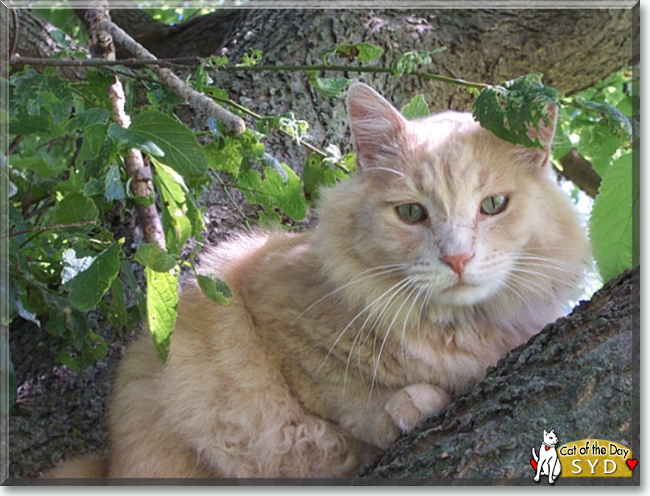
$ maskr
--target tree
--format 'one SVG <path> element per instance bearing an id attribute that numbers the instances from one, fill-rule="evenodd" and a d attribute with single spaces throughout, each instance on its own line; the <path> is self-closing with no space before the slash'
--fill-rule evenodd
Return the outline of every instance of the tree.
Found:
<path id="1" fill-rule="evenodd" d="M 167 27 L 138 10 L 111 11 L 112 19 L 160 58 L 201 57 L 216 53 L 236 62 L 256 57 L 256 50 L 261 50 L 264 65 L 320 64 L 318 53 L 323 48 L 365 42 L 384 48 L 384 57 L 366 65 L 372 67 L 386 66 L 405 52 L 446 47 L 444 57 L 433 54 L 429 72 L 482 83 L 494 83 L 532 72 L 545 73 L 544 83 L 567 95 L 592 86 L 613 72 L 630 64 L 631 10 L 577 10 L 520 11 L 492 10 L 470 11 L 384 11 L 241 10 L 221 11 L 195 17 L 175 27 Z M 293 112 L 309 123 L 309 142 L 322 149 L 329 143 L 345 147 L 347 133 L 344 112 L 340 100 L 324 98 L 315 88 L 313 82 L 342 75 L 321 72 L 306 78 L 304 71 L 278 70 L 259 72 L 260 63 L 234 73 L 224 65 L 213 76 L 216 86 L 227 89 L 228 96 L 263 116 L 277 116 Z M 71 422 L 45 426 L 24 416 L 28 404 L 34 413 L 40 410 L 29 396 L 12 419 L 11 433 L 33 431 L 33 423 L 40 424 L 26 446 L 12 446 L 13 474 L 34 475 L 65 454 L 99 451 L 103 448 L 102 417 L 103 399 L 78 398 L 69 404 L 84 410 L 86 433 L 59 438 L 60 444 L 42 439 L 75 429 Z M 461 87 L 411 76 L 398 78 L 386 73 L 361 73 L 359 77 L 368 81 L 394 101 L 407 101 L 414 93 L 421 93 L 434 111 L 449 108 L 468 109 L 474 97 Z M 8 51 L 25 57 L 34 56 L 44 57 L 63 51 L 85 50 L 83 46 L 52 31 L 52 27 L 35 12 L 17 11 L 18 24 L 5 9 L 2 25 L 10 27 L 18 44 Z M 271 158 L 278 158 L 300 171 L 311 150 L 300 149 L 278 132 L 268 134 L 265 144 Z M 71 377 L 71 383 L 106 390 L 105 382 L 98 386 L 91 377 L 96 373 L 108 379 L 105 364 Z M 185 105 L 176 112 L 194 130 L 209 130 L 212 125 Z M 21 466 L 16 461 L 41 441 L 48 447 L 32 462 L 25 460 Z M 73 80 L 86 77 L 85 68 L 75 67 L 60 73 Z M 109 356 L 117 360 L 120 345 L 108 342 Z M 241 206 L 230 206 L 229 222 L 238 217 Z M 129 213 L 112 214 L 118 223 L 130 220 Z M 12 334 L 12 346 L 28 338 Z M 330 63 L 347 58 L 330 54 Z M 32 329 L 39 340 L 52 341 Z M 71 407 L 64 415 L 81 415 Z M 595 177 L 584 188 L 593 190 Z M 211 192 L 211 196 L 223 199 L 223 193 Z M 18 71 L 23 67 L 15 62 L 11 70 Z M 288 124 L 296 126 L 299 121 L 288 119 Z M 121 313 L 108 302 L 108 309 Z M 46 381 L 50 384 L 51 373 L 48 369 Z M 137 290 L 132 287 L 134 298 L 139 298 Z M 75 260 L 81 260 L 83 254 L 75 254 Z M 54 389 L 66 388 L 59 382 Z M 70 374 L 64 368 L 58 374 Z M 118 45 L 117 54 L 125 53 Z M 38 387 L 37 381 L 27 387 Z M 22 374 L 30 369 L 22 366 Z"/>

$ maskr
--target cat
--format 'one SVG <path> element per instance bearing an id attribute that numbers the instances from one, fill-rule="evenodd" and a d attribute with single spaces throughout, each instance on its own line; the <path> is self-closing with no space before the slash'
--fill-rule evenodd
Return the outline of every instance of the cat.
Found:
<path id="1" fill-rule="evenodd" d="M 548 479 L 549 484 L 553 484 L 561 471 L 561 465 L 558 459 L 558 455 L 555 447 L 558 441 L 558 440 L 553 428 L 549 433 L 544 429 L 543 441 L 540 447 L 540 453 L 538 457 L 533 446 L 532 451 L 533 458 L 536 463 L 536 473 L 533 481 L 538 482 L 541 475 L 548 475 L 549 481 Z"/>
<path id="2" fill-rule="evenodd" d="M 590 252 L 584 230 L 569 198 L 558 186 L 548 158 L 558 109 L 551 105 L 539 134 L 544 149 L 529 149 L 503 142 L 474 121 L 471 114 L 450 111 L 409 122 L 386 100 L 366 84 L 355 83 L 348 89 L 348 114 L 357 157 L 357 170 L 350 179 L 321 192 L 315 229 L 297 234 L 257 232 L 240 236 L 206 254 L 200 270 L 220 276 L 235 294 L 227 307 L 214 304 L 190 281 L 181 292 L 175 329 L 167 364 L 158 362 L 148 335 L 131 345 L 118 370 L 109 415 L 110 456 L 103 463 L 89 460 L 88 476 L 137 477 L 347 477 L 427 417 L 442 411 L 451 400 L 483 377 L 487 368 L 570 309 L 567 303 L 577 298 Z M 66 476 L 65 464 L 51 475 Z"/>

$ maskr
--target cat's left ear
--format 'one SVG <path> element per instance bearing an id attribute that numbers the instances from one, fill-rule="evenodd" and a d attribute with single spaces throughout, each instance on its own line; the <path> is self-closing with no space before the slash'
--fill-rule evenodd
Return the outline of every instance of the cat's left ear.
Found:
<path id="1" fill-rule="evenodd" d="M 533 140 L 538 139 L 544 148 L 541 149 L 537 148 L 529 150 L 532 162 L 542 167 L 550 163 L 551 149 L 555 132 L 558 113 L 558 107 L 552 102 L 548 102 L 542 111 L 542 115 L 539 120 L 537 128 L 532 124 L 527 131 L 528 136 Z"/>
<path id="2" fill-rule="evenodd" d="M 386 158 L 390 159 L 398 155 L 404 143 L 407 121 L 391 104 L 369 86 L 356 82 L 350 86 L 347 100 L 349 121 L 357 155 L 357 164 L 360 169 L 374 166 Z"/>

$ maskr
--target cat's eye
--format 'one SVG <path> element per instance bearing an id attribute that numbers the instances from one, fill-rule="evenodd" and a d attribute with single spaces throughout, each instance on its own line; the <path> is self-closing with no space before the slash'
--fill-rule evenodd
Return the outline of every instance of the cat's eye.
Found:
<path id="1" fill-rule="evenodd" d="M 500 213 L 504 211 L 507 206 L 508 202 L 508 197 L 504 195 L 495 195 L 485 198 L 481 203 L 481 213 L 488 215 L 495 215 Z"/>
<path id="2" fill-rule="evenodd" d="M 396 211 L 399 217 L 404 221 L 408 223 L 418 223 L 423 221 L 427 219 L 428 215 L 426 209 L 421 204 L 415 203 L 407 203 L 396 206 Z"/>

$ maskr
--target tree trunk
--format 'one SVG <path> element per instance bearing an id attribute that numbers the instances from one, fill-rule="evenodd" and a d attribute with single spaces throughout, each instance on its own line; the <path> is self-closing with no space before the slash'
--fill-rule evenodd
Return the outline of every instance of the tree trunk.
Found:
<path id="1" fill-rule="evenodd" d="M 559 438 L 559 445 L 588 438 L 601 439 L 617 442 L 631 448 L 635 457 L 638 453 L 640 403 L 639 380 L 640 272 L 638 268 L 610 282 L 588 302 L 584 302 L 568 317 L 548 326 L 527 343 L 515 349 L 482 381 L 448 407 L 442 414 L 426 421 L 418 430 L 400 439 L 362 472 L 361 477 L 452 478 L 526 478 L 532 485 L 531 448 L 540 446 L 542 431 L 554 429 Z M 637 484 L 639 472 L 634 472 Z"/>

